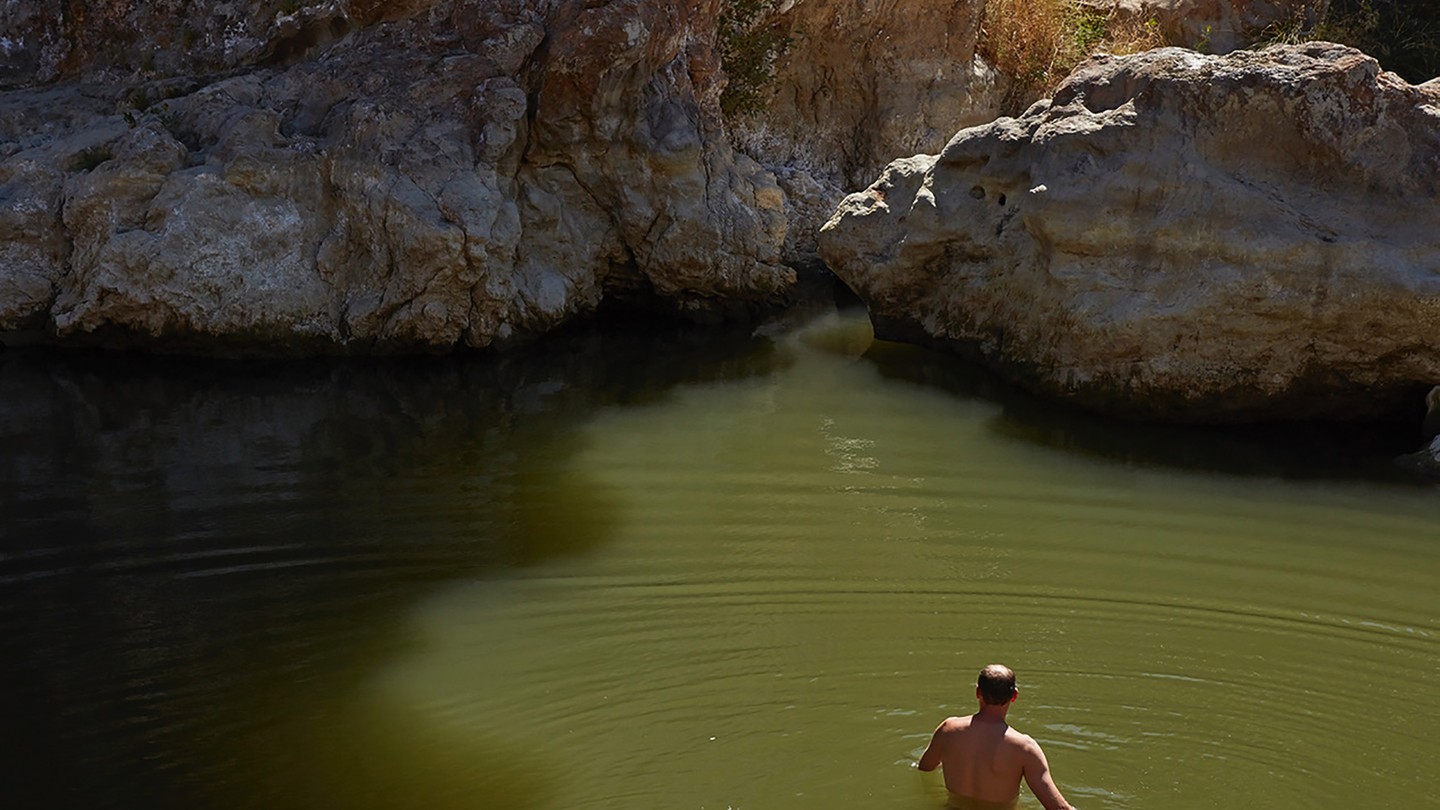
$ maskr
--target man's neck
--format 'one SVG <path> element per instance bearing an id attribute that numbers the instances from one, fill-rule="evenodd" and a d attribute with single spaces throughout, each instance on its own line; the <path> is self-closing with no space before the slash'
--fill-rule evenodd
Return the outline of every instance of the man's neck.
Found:
<path id="1" fill-rule="evenodd" d="M 1005 723 L 1009 705 L 994 705 L 982 703 L 974 717 L 977 721 L 990 722 Z"/>

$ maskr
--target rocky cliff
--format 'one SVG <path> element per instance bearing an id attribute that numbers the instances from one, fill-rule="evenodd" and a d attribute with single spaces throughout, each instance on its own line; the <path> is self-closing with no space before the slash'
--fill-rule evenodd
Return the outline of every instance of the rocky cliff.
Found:
<path id="1" fill-rule="evenodd" d="M 611 299 L 707 319 L 755 309 L 787 294 L 795 274 L 779 260 L 786 232 L 783 196 L 772 175 L 729 146 L 717 102 L 722 83 L 714 40 L 717 0 L 577 2 L 562 0 L 322 0 L 48 1 L 34 5 L 5 4 L 0 48 L 6 53 L 0 123 L 0 330 L 43 330 L 67 341 L 142 341 L 155 346 L 310 351 L 478 347 L 548 330 Z"/>
<path id="2" fill-rule="evenodd" d="M 1357 50 L 1319 43 L 1216 57 L 1171 47 L 1128 57 L 1096 57 L 1024 115 L 961 131 L 938 153 L 897 160 L 865 191 L 847 197 L 820 235 L 824 260 L 867 302 L 879 336 L 937 344 L 976 358 L 1029 388 L 1111 414 L 1172 420 L 1225 422 L 1283 418 L 1366 418 L 1422 414 L 1424 394 L 1440 377 L 1440 81 L 1413 87 Z"/>
<path id="3" fill-rule="evenodd" d="M 993 121 L 1010 82 L 977 56 L 985 0 L 38 0 L 0 4 L 0 340 L 41 334 L 58 340 L 201 351 L 406 351 L 488 346 L 537 335 L 610 303 L 708 320 L 751 314 L 795 295 L 795 268 L 819 267 L 815 234 L 847 192 L 859 190 L 898 155 L 938 152 L 956 129 Z M 1214 50 L 1249 40 L 1257 28 L 1324 5 L 1294 0 L 1089 0 L 1104 13 L 1158 21 L 1175 40 Z M 742 85 L 756 104 L 727 110 L 721 99 Z M 722 57 L 749 58 L 750 76 Z"/>

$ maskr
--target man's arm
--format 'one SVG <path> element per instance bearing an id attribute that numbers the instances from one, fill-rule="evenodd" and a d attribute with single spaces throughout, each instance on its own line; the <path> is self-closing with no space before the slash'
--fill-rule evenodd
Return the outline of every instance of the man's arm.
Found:
<path id="1" fill-rule="evenodd" d="M 918 770 L 926 772 L 933 771 L 941 764 L 944 739 L 943 733 L 949 721 L 947 720 L 941 723 L 932 735 L 930 742 L 917 763 Z"/>
<path id="2" fill-rule="evenodd" d="M 1024 748 L 1023 773 L 1027 785 L 1046 810 L 1076 810 L 1073 806 L 1066 801 L 1051 777 L 1047 760 L 1039 744 L 1029 737 Z"/>

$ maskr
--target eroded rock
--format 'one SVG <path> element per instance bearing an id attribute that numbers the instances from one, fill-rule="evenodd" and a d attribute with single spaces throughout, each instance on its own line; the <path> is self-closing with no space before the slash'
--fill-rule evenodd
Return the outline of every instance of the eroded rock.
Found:
<path id="1" fill-rule="evenodd" d="M 1440 377 L 1440 94 L 1381 71 L 1373 59 L 1343 46 L 1319 43 L 1212 57 L 1178 49 L 1093 59 L 1024 116 L 960 131 L 938 155 L 894 161 L 869 189 L 847 197 L 820 235 L 821 256 L 868 304 L 879 337 L 937 344 L 970 355 L 1032 389 L 1104 412 L 1144 418 L 1197 422 L 1421 416 L 1424 394 Z"/>
<path id="2" fill-rule="evenodd" d="M 171 348 L 223 346 L 267 351 L 404 350 L 486 345 L 548 331 L 613 296 L 708 320 L 765 306 L 789 293 L 795 274 L 779 260 L 786 232 L 783 194 L 770 174 L 730 147 L 720 117 L 710 1 L 663 4 L 625 0 L 599 5 L 543 0 L 420 0 L 399 4 L 326 2 L 170 3 L 173 8 L 116 0 L 89 6 L 50 34 L 48 16 L 5 23 L 64 43 L 63 58 L 37 54 L 6 80 L 31 85 L 0 96 L 0 330 L 46 328 L 63 341 L 141 340 Z M 107 50 L 90 46 L 113 27 L 156 27 L 155 41 L 233 17 L 247 21 L 234 42 L 216 51 L 201 47 L 137 68 L 123 38 Z M 138 85 L 112 78 L 121 68 L 156 78 Z"/>

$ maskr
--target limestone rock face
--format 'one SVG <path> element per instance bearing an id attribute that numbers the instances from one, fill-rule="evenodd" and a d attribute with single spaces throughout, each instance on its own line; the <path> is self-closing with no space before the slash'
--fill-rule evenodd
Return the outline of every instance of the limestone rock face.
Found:
<path id="1" fill-rule="evenodd" d="M 775 55 L 774 78 L 762 93 L 764 109 L 730 121 L 733 137 L 742 150 L 775 173 L 791 202 L 791 237 L 786 247 L 787 259 L 802 264 L 815 258 L 815 234 L 846 191 L 862 189 L 889 161 L 900 155 L 937 151 L 956 130 L 995 119 L 1008 82 L 975 55 L 983 0 L 924 2 L 829 0 L 782 0 L 762 23 L 788 44 Z"/>
<path id="2" fill-rule="evenodd" d="M 0 330 L 47 330 L 62 340 L 126 340 L 294 352 L 479 347 L 548 330 L 613 298 L 711 320 L 765 305 L 788 293 L 795 274 L 779 261 L 786 230 L 783 194 L 772 175 L 728 145 L 718 107 L 719 66 L 713 47 L 714 0 L 662 4 L 641 0 L 588 4 L 551 0 L 412 0 L 408 2 L 112 2 L 66 3 L 65 31 L 47 33 L 56 16 L 5 20 L 8 48 L 27 55 L 6 79 L 18 86 L 0 99 Z M 201 27 L 191 50 L 163 51 L 138 84 L 113 78 L 135 58 L 126 42 L 97 51 L 92 39 L 146 24 L 157 41 Z M 230 18 L 247 20 L 242 45 L 205 47 L 208 27 Z M 186 71 L 219 66 L 228 72 L 194 75 Z M 31 40 L 65 45 L 33 49 Z"/>
<path id="3" fill-rule="evenodd" d="M 1178 49 L 1093 59 L 1022 117 L 960 131 L 939 154 L 896 160 L 866 191 L 848 196 L 820 234 L 821 256 L 869 305 L 878 336 L 941 345 L 972 356 L 1034 390 L 1108 413 L 1164 420 L 1211 422 L 1306 418 L 1419 417 L 1425 395 L 1440 374 L 1440 91 L 1408 84 L 1356 50 L 1320 43 L 1213 57 Z"/>

